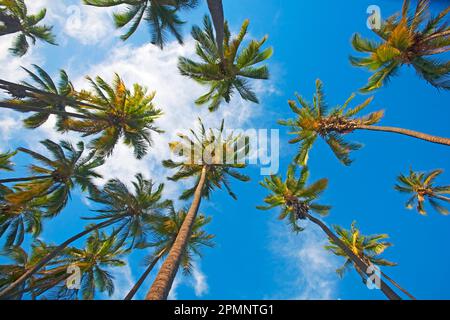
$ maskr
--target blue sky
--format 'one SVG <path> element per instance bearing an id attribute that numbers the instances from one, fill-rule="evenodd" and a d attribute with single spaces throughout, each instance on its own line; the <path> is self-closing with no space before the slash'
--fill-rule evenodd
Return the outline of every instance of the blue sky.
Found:
<path id="1" fill-rule="evenodd" d="M 348 63 L 348 55 L 353 52 L 349 41 L 354 32 L 373 37 L 366 26 L 366 8 L 373 4 L 380 5 L 383 18 L 400 9 L 402 1 L 377 0 L 321 1 L 265 0 L 224 1 L 225 14 L 235 32 L 245 18 L 251 19 L 250 36 L 259 38 L 269 33 L 268 44 L 274 47 L 274 56 L 270 59 L 271 80 L 265 83 L 255 83 L 261 101 L 260 105 L 244 103 L 237 98 L 212 115 L 192 103 L 205 89 L 176 74 L 176 63 L 178 55 L 192 55 L 193 45 L 189 32 L 191 23 L 200 23 L 206 8 L 202 6 L 182 16 L 189 21 L 184 29 L 186 43 L 184 47 L 171 42 L 164 52 L 148 44 L 149 37 L 146 24 L 142 24 L 135 36 L 124 44 L 110 28 L 110 13 L 100 9 L 79 6 L 81 1 L 60 1 L 38 0 L 33 2 L 32 7 L 46 6 L 49 10 L 48 22 L 54 24 L 60 46 L 37 45 L 25 58 L 12 60 L 5 52 L 9 44 L 3 38 L 0 43 L 0 77 L 20 81 L 24 76 L 19 67 L 37 63 L 56 76 L 58 69 L 66 69 L 78 88 L 86 86 L 85 75 L 101 75 L 109 80 L 116 71 L 130 84 L 136 81 L 157 92 L 156 100 L 166 113 L 160 124 L 167 131 L 167 135 L 156 139 L 155 149 L 142 161 L 133 160 L 130 149 L 121 146 L 101 171 L 106 178 L 118 177 L 129 181 L 135 173 L 141 172 L 159 182 L 166 182 L 164 178 L 169 173 L 161 168 L 160 162 L 167 154 L 167 143 L 174 133 L 196 125 L 195 120 L 200 114 L 211 127 L 223 118 L 235 127 L 281 129 L 281 170 L 282 174 L 296 152 L 296 146 L 289 145 L 287 131 L 277 126 L 276 120 L 292 116 L 286 102 L 298 92 L 310 100 L 314 91 L 314 83 L 317 78 L 323 80 L 329 105 L 342 104 L 350 94 L 364 85 L 369 75 L 366 71 L 354 68 Z M 322 250 L 326 239 L 319 229 L 309 223 L 304 233 L 293 235 L 285 224 L 277 220 L 278 211 L 262 212 L 254 208 L 261 204 L 266 192 L 258 183 L 262 178 L 258 166 L 251 166 L 245 171 L 253 179 L 248 183 L 234 183 L 233 187 L 239 198 L 236 202 L 222 192 L 215 193 L 211 200 L 202 204 L 201 211 L 214 217 L 208 231 L 216 235 L 216 248 L 205 248 L 203 258 L 197 262 L 194 277 L 178 277 L 171 297 L 183 299 L 384 299 L 379 290 L 368 290 L 352 270 L 341 281 L 333 271 L 343 262 Z M 333 206 L 330 216 L 324 219 L 329 225 L 338 224 L 346 228 L 356 219 L 363 234 L 388 233 L 394 246 L 386 251 L 385 257 L 400 264 L 384 271 L 419 299 L 450 299 L 450 283 L 447 275 L 450 268 L 450 255 L 446 249 L 449 240 L 450 219 L 430 210 L 426 218 L 404 208 L 405 196 L 393 190 L 396 175 L 412 169 L 426 171 L 438 168 L 446 170 L 439 178 L 438 183 L 448 185 L 450 179 L 449 148 L 392 134 L 371 132 L 357 132 L 349 135 L 348 139 L 363 143 L 365 148 L 353 154 L 354 162 L 349 168 L 340 164 L 325 145 L 319 141 L 313 148 L 310 159 L 311 181 L 324 177 L 329 178 L 329 187 L 321 201 Z M 417 77 L 412 69 L 405 68 L 385 87 L 376 93 L 374 101 L 368 111 L 384 109 L 387 114 L 380 124 L 402 127 L 441 136 L 450 136 L 449 92 L 438 91 Z M 42 237 L 46 241 L 58 243 L 80 230 L 84 224 L 79 218 L 90 214 L 84 197 L 76 191 L 70 204 L 62 214 L 46 224 Z M 62 138 L 53 132 L 50 125 L 32 132 L 20 128 L 19 115 L 3 111 L 0 115 L 0 151 L 23 145 L 37 147 L 37 142 L 47 137 Z M 115 271 L 117 288 L 114 298 L 121 299 L 143 270 L 142 259 L 147 252 L 134 252 L 128 259 L 128 266 Z M 167 197 L 174 198 L 184 186 L 167 183 Z M 82 25 L 70 24 L 71 14 L 79 11 Z M 443 8 L 449 1 L 432 1 L 432 12 Z M 17 158 L 18 174 L 25 172 L 26 158 Z M 141 299 L 152 282 L 153 274 L 138 295 Z M 356 102 L 363 101 L 366 96 L 357 96 Z M 77 135 L 69 135 L 67 139 L 78 140 Z"/>

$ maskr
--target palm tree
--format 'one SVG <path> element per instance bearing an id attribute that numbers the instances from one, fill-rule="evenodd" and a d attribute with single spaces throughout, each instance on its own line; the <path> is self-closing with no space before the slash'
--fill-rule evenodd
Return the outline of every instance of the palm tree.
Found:
<path id="1" fill-rule="evenodd" d="M 124 300 L 131 300 L 142 285 L 155 266 L 170 250 L 175 240 L 186 217 L 187 213 L 185 209 L 177 211 L 172 208 L 168 216 L 163 216 L 154 223 L 151 228 L 154 239 L 149 245 L 153 248 L 153 254 L 146 258 L 146 263 L 148 267 L 127 295 Z M 191 237 L 181 260 L 181 265 L 185 274 L 190 274 L 192 269 L 192 261 L 194 255 L 201 256 L 200 247 L 203 246 L 214 247 L 212 240 L 215 235 L 211 235 L 202 230 L 212 219 L 201 214 L 197 216 L 192 229 Z"/>
<path id="2" fill-rule="evenodd" d="M 361 233 L 354 220 L 349 231 L 338 226 L 334 226 L 335 231 L 343 243 L 352 250 L 352 252 L 365 262 L 367 265 L 386 266 L 396 266 L 397 264 L 380 257 L 378 256 L 381 254 L 388 248 L 392 246 L 392 243 L 383 241 L 389 237 L 387 234 L 379 234 L 366 236 Z M 346 259 L 344 265 L 336 271 L 341 278 L 350 266 L 354 266 L 358 273 L 362 278 L 364 283 L 366 282 L 365 275 L 363 271 L 358 268 L 341 248 L 331 239 L 329 239 L 330 243 L 325 248 L 338 256 L 344 257 Z M 392 279 L 386 275 L 380 270 L 381 275 L 389 281 L 411 299 L 416 300 L 414 296 L 413 296 Z"/>
<path id="3" fill-rule="evenodd" d="M 316 92 L 313 98 L 313 103 L 307 102 L 304 98 L 297 94 L 297 99 L 301 106 L 300 108 L 295 101 L 289 101 L 289 106 L 296 115 L 297 119 L 281 120 L 277 123 L 293 128 L 291 133 L 297 136 L 289 142 L 293 144 L 302 143 L 294 161 L 304 166 L 307 162 L 309 153 L 315 141 L 320 137 L 328 144 L 335 155 L 344 165 L 350 165 L 352 161 L 349 157 L 350 152 L 361 148 L 361 144 L 345 141 L 343 135 L 354 132 L 356 130 L 366 130 L 388 132 L 396 133 L 439 144 L 450 145 L 450 139 L 438 137 L 406 129 L 393 127 L 375 126 L 383 117 L 384 111 L 380 110 L 361 117 L 355 117 L 372 102 L 373 97 L 368 98 L 362 103 L 351 109 L 346 108 L 356 95 L 352 94 L 342 106 L 339 105 L 331 109 L 326 104 L 322 81 L 316 80 Z"/>
<path id="4" fill-rule="evenodd" d="M 184 159 L 179 161 L 167 160 L 163 161 L 163 165 L 168 168 L 179 169 L 169 180 L 178 181 L 194 177 L 196 181 L 195 186 L 183 192 L 180 199 L 185 200 L 193 198 L 191 205 L 174 243 L 169 252 L 167 257 L 147 294 L 146 299 L 151 300 L 162 300 L 167 298 L 177 272 L 182 261 L 183 253 L 187 248 L 202 198 L 208 199 L 214 189 L 225 187 L 232 198 L 237 199 L 230 187 L 229 177 L 242 181 L 248 181 L 249 177 L 239 173 L 236 169 L 246 168 L 245 159 L 249 152 L 248 141 L 246 137 L 231 134 L 224 137 L 224 120 L 218 130 L 206 130 L 201 120 L 199 134 L 191 129 L 192 137 L 180 134 L 181 142 L 175 142 L 170 144 L 172 151 Z"/>
<path id="5" fill-rule="evenodd" d="M 75 90 L 68 77 L 67 73 L 63 70 L 60 71 L 60 79 L 58 84 L 55 83 L 47 72 L 37 65 L 32 65 L 36 71 L 36 74 L 25 68 L 23 68 L 36 84 L 33 85 L 26 82 L 22 82 L 25 86 L 39 90 L 53 95 L 62 97 L 62 99 L 48 99 L 48 96 L 33 96 L 28 98 L 9 102 L 18 104 L 16 110 L 20 111 L 23 110 L 27 111 L 27 106 L 38 107 L 44 109 L 44 112 L 38 112 L 24 120 L 25 127 L 33 129 L 41 126 L 48 120 L 51 113 L 47 112 L 48 109 L 57 111 L 57 122 L 56 126 L 59 131 L 65 131 L 65 121 L 69 118 L 65 113 L 68 100 L 73 97 Z"/>
<path id="6" fill-rule="evenodd" d="M 450 72 L 450 62 L 440 62 L 439 60 L 430 58 L 430 56 L 450 51 L 450 30 L 445 20 L 450 8 L 449 6 L 437 15 L 430 18 L 428 0 L 419 0 L 415 11 L 409 15 L 410 0 L 404 0 L 401 14 L 393 15 L 383 22 L 380 29 L 374 31 L 382 42 L 377 42 L 362 38 L 359 34 L 355 34 L 352 39 L 353 48 L 357 51 L 369 54 L 365 58 L 350 57 L 350 61 L 354 66 L 363 67 L 374 73 L 369 79 L 368 84 L 360 91 L 367 92 L 380 88 L 390 80 L 403 65 L 413 66 L 419 76 L 435 87 L 446 89 L 450 88 L 448 77 Z"/>
<path id="7" fill-rule="evenodd" d="M 116 74 L 111 86 L 100 77 L 96 77 L 95 81 L 88 77 L 87 79 L 91 84 L 94 92 L 82 91 L 78 95 L 81 100 L 94 104 L 97 108 L 90 113 L 93 117 L 92 119 L 80 120 L 71 119 L 66 122 L 69 130 L 80 132 L 87 136 L 101 134 L 91 142 L 91 147 L 103 156 L 107 156 L 111 155 L 120 138 L 123 138 L 126 145 L 133 147 L 135 156 L 140 160 L 147 152 L 152 143 L 151 131 L 161 133 L 162 131 L 155 127 L 153 124 L 156 119 L 162 116 L 162 111 L 156 108 L 152 102 L 156 92 L 147 95 L 147 89 L 135 83 L 133 87 L 133 92 L 126 88 L 125 84 L 121 78 Z"/>
<path id="8" fill-rule="evenodd" d="M 79 294 L 83 300 L 93 300 L 96 292 L 106 292 L 110 297 L 114 292 L 114 287 L 113 276 L 109 270 L 115 267 L 121 267 L 127 265 L 123 258 L 130 250 L 126 248 L 124 243 L 116 234 L 107 235 L 106 233 L 96 230 L 88 237 L 84 249 L 70 248 L 67 255 L 66 263 L 79 267 L 81 274 L 81 284 L 80 289 L 69 289 L 65 286 L 61 287 L 58 293 L 58 297 L 64 297 L 68 296 L 76 298 Z M 75 294 L 71 291 L 75 290 Z"/>
<path id="9" fill-rule="evenodd" d="M 42 9 L 36 15 L 28 15 L 28 11 L 24 0 L 2 0 L 0 3 L 0 36 L 11 34 L 19 33 L 16 37 L 10 50 L 14 55 L 21 56 L 25 55 L 29 48 L 28 37 L 34 45 L 37 38 L 51 44 L 56 45 L 55 38 L 51 31 L 53 27 L 45 25 L 38 25 L 45 17 L 46 13 L 46 9 Z"/>
<path id="10" fill-rule="evenodd" d="M 17 150 L 29 155 L 35 160 L 43 164 L 41 165 L 34 164 L 29 167 L 33 175 L 27 177 L 4 179 L 0 179 L 0 184 L 18 182 L 15 186 L 15 191 L 6 195 L 5 199 L 8 204 L 13 207 L 24 204 L 34 199 L 45 198 L 45 200 L 42 204 L 45 209 L 48 216 L 53 216 L 58 214 L 65 206 L 70 196 L 71 191 L 76 185 L 80 186 L 82 191 L 94 192 L 96 188 L 91 179 L 102 177 L 94 170 L 104 163 L 104 160 L 95 156 L 95 152 L 91 152 L 83 158 L 84 144 L 80 141 L 75 148 L 72 144 L 66 141 L 62 141 L 58 144 L 48 139 L 40 142 L 48 151 L 52 155 L 53 160 L 41 154 L 22 147 Z"/>
<path id="11" fill-rule="evenodd" d="M 171 33 L 178 41 L 181 45 L 183 42 L 181 31 L 181 26 L 185 23 L 178 17 L 178 11 L 185 9 L 194 8 L 197 4 L 198 0 L 106 0 L 82 0 L 85 4 L 98 7 L 111 7 L 125 4 L 127 7 L 123 12 L 114 13 L 114 21 L 117 28 L 122 28 L 129 25 L 128 31 L 120 37 L 123 40 L 127 40 L 137 29 L 142 19 L 146 20 L 150 27 L 151 32 L 152 44 L 158 45 L 162 50 L 167 38 L 167 33 Z"/>
<path id="12" fill-rule="evenodd" d="M 443 195 L 446 194 L 450 194 L 450 186 L 435 186 L 434 183 L 435 180 L 444 170 L 434 170 L 426 174 L 423 172 L 415 172 L 410 169 L 409 176 L 401 175 L 397 177 L 398 182 L 395 186 L 395 189 L 403 193 L 407 193 L 412 195 L 410 199 L 406 203 L 406 208 L 413 209 L 415 203 L 417 200 L 417 209 L 420 214 L 427 215 L 424 206 L 426 200 L 428 200 L 431 205 L 435 210 L 444 215 L 448 215 L 449 213 L 448 209 L 441 205 L 439 202 L 442 201 L 450 203 L 450 198 Z"/>
<path id="13" fill-rule="evenodd" d="M 204 30 L 195 25 L 192 30 L 192 36 L 197 41 L 196 52 L 202 62 L 196 62 L 188 58 L 180 57 L 178 66 L 181 74 L 189 77 L 203 85 L 209 85 L 210 91 L 196 100 L 197 105 L 209 104 L 209 111 L 216 111 L 224 99 L 228 104 L 234 91 L 237 90 L 240 96 L 245 100 L 251 101 L 255 103 L 259 102 L 247 79 L 269 79 L 269 72 L 267 66 L 255 66 L 271 57 L 272 53 L 272 47 L 261 51 L 261 48 L 267 40 L 267 35 L 260 41 L 252 40 L 245 49 L 238 50 L 247 33 L 249 22 L 248 20 L 244 21 L 239 34 L 234 39 L 230 39 L 231 35 L 227 23 L 225 23 L 224 31 L 225 35 L 223 44 L 224 46 L 224 58 L 221 58 L 219 49 L 215 41 L 213 27 L 209 16 L 204 16 Z"/>
<path id="14" fill-rule="evenodd" d="M 0 290 L 1 290 L 13 282 L 30 268 L 48 252 L 49 248 L 45 243 L 37 239 L 32 245 L 30 256 L 25 250 L 18 246 L 14 246 L 4 249 L 1 254 L 6 258 L 13 261 L 13 264 L 6 264 L 0 265 Z M 54 287 L 66 278 L 66 265 L 54 267 L 47 270 L 43 270 L 34 277 L 25 282 L 19 292 L 9 298 L 14 300 L 17 299 L 21 299 L 25 293 L 30 292 L 33 298 Z M 51 266 L 61 264 L 61 261 L 54 261 Z"/>
<path id="15" fill-rule="evenodd" d="M 0 292 L 0 299 L 10 295 L 27 280 L 56 257 L 61 255 L 65 251 L 69 245 L 94 231 L 114 225 L 119 225 L 115 229 L 113 235 L 122 242 L 131 237 L 131 247 L 138 248 L 146 246 L 145 237 L 148 232 L 151 225 L 161 215 L 163 210 L 171 205 L 171 201 L 162 201 L 162 195 L 164 187 L 162 183 L 156 188 L 151 180 L 145 180 L 139 173 L 133 183 L 134 192 L 130 191 L 123 183 L 116 179 L 108 181 L 102 190 L 93 192 L 90 199 L 104 206 L 101 209 L 95 210 L 99 215 L 91 218 L 84 218 L 90 220 L 104 220 L 99 223 L 87 226 L 85 230 L 71 237 L 53 249 L 35 265 L 9 286 Z"/>
<path id="16" fill-rule="evenodd" d="M 0 108 L 7 108 L 22 112 L 33 112 L 37 113 L 25 121 L 28 127 L 35 127 L 45 122 L 49 114 L 55 114 L 60 120 L 57 124 L 58 131 L 66 131 L 70 130 L 83 133 L 87 136 L 101 134 L 91 144 L 92 148 L 97 150 L 104 156 L 109 156 L 113 151 L 115 146 L 123 136 L 125 144 L 133 147 L 136 157 L 143 158 L 152 142 L 151 131 L 162 133 L 152 123 L 164 113 L 153 105 L 154 92 L 147 95 L 147 89 L 137 84 L 133 85 L 133 92 L 126 88 L 125 84 L 116 73 L 112 86 L 106 83 L 102 78 L 98 77 L 94 80 L 87 78 L 93 87 L 93 92 L 83 90 L 79 92 L 75 91 L 66 74 L 62 72 L 59 88 L 60 93 L 54 93 L 44 87 L 48 85 L 51 89 L 53 81 L 43 70 L 39 68 L 40 77 L 30 74 L 43 90 L 26 84 L 18 84 L 0 79 L 0 88 L 8 92 L 14 99 L 0 101 Z M 75 110 L 68 111 L 64 108 L 69 107 Z"/>
<path id="17" fill-rule="evenodd" d="M 280 220 L 287 219 L 294 232 L 300 232 L 305 229 L 298 224 L 298 220 L 303 220 L 307 219 L 319 226 L 325 233 L 330 238 L 336 243 L 365 274 L 369 277 L 368 269 L 368 265 L 351 251 L 322 221 L 311 214 L 313 212 L 323 216 L 327 214 L 332 207 L 315 203 L 316 200 L 326 188 L 328 183 L 327 179 L 321 179 L 308 186 L 306 184 L 309 174 L 308 168 L 303 167 L 299 177 L 296 177 L 296 166 L 290 164 L 284 182 L 280 176 L 274 175 L 267 177 L 260 184 L 271 192 L 263 201 L 268 205 L 256 207 L 261 210 L 269 210 L 276 207 L 282 207 L 282 211 L 279 217 Z M 390 299 L 401 299 L 381 278 L 381 289 L 386 296 Z"/>

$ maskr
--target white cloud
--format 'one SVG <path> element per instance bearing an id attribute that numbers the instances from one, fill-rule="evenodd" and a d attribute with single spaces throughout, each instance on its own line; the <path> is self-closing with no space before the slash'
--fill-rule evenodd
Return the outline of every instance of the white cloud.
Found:
<path id="1" fill-rule="evenodd" d="M 279 223 L 271 222 L 270 227 L 272 231 L 272 237 L 271 248 L 274 255 L 284 263 L 283 267 L 283 271 L 276 280 L 284 290 L 269 298 L 301 300 L 306 299 L 320 299 L 327 300 L 336 298 L 336 291 L 337 283 L 339 279 L 335 271 L 339 266 L 339 262 L 337 258 L 323 248 L 327 241 L 327 237 L 320 228 L 310 222 L 306 224 L 306 230 L 297 235 L 291 232 L 287 226 Z"/>
<path id="2" fill-rule="evenodd" d="M 193 269 L 192 274 L 195 293 L 196 296 L 199 297 L 203 296 L 203 295 L 208 293 L 209 288 L 206 275 L 203 273 L 198 262 L 197 262 L 193 264 Z"/>
<path id="3" fill-rule="evenodd" d="M 104 44 L 116 37 L 119 33 L 113 24 L 112 13 L 118 9 L 110 8 L 101 8 L 84 5 L 81 2 L 63 3 L 63 1 L 45 0 L 27 0 L 26 2 L 30 12 L 36 12 L 43 8 L 47 9 L 46 19 L 42 22 L 54 26 L 54 30 L 58 35 L 57 39 L 58 43 L 65 43 L 64 34 L 76 40 L 83 45 L 93 45 Z"/>
<path id="4" fill-rule="evenodd" d="M 124 298 L 134 285 L 135 283 L 130 266 L 129 261 L 125 259 L 126 265 L 122 267 L 113 268 L 110 272 L 114 276 L 114 280 L 115 290 L 111 298 L 111 299 L 116 300 L 123 300 Z"/>
<path id="5" fill-rule="evenodd" d="M 37 49 L 35 46 L 31 46 L 28 52 L 25 56 L 21 57 L 13 56 L 9 51 L 9 49 L 12 45 L 15 35 L 14 34 L 10 35 L 6 35 L 1 37 L 0 46 L 0 78 L 8 81 L 15 82 L 23 80 L 27 75 L 25 71 L 21 67 L 21 66 L 29 68 L 31 64 L 41 64 L 44 59 L 37 53 Z"/>

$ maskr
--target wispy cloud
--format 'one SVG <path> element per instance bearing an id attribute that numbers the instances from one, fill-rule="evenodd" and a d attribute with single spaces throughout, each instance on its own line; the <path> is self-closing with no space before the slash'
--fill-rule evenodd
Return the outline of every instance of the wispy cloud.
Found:
<path id="1" fill-rule="evenodd" d="M 200 297 L 208 293 L 209 288 L 206 275 L 202 272 L 199 262 L 195 262 L 193 265 L 193 270 L 192 274 L 195 293 L 196 297 Z"/>
<path id="2" fill-rule="evenodd" d="M 327 238 L 321 229 L 311 223 L 307 223 L 306 230 L 298 235 L 291 232 L 289 228 L 282 223 L 271 222 L 270 227 L 272 235 L 271 246 L 271 250 L 276 259 L 280 259 L 281 265 L 278 267 L 283 270 L 277 274 L 277 283 L 282 289 L 267 298 L 284 299 L 320 299 L 327 300 L 336 298 L 338 294 L 337 289 L 338 278 L 335 271 L 339 266 L 339 261 L 322 247 L 327 243 Z"/>
<path id="3" fill-rule="evenodd" d="M 129 261 L 125 259 L 126 265 L 122 267 L 112 268 L 111 273 L 114 277 L 115 290 L 111 298 L 111 299 L 116 300 L 123 300 L 126 295 L 133 286 L 135 282 L 130 265 Z"/>

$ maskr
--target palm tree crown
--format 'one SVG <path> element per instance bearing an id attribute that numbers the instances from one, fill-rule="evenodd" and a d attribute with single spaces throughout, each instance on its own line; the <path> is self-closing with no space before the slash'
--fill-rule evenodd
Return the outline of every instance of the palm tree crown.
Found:
<path id="1" fill-rule="evenodd" d="M 34 45 L 37 38 L 51 44 L 56 45 L 55 38 L 51 32 L 52 28 L 51 26 L 43 25 L 38 25 L 46 17 L 46 9 L 42 9 L 36 15 L 28 15 L 27 7 L 24 0 L 5 0 L 0 2 L 0 36 L 10 34 L 19 33 L 16 37 L 10 50 L 14 55 L 21 56 L 25 55 L 29 48 L 28 37 Z"/>
<path id="2" fill-rule="evenodd" d="M 363 67 L 374 73 L 369 79 L 368 83 L 361 91 L 366 92 L 378 89 L 388 82 L 391 77 L 395 75 L 402 65 L 409 65 L 413 66 L 418 75 L 435 87 L 450 89 L 448 78 L 450 70 L 450 63 L 429 58 L 429 56 L 445 52 L 450 50 L 450 30 L 444 19 L 450 10 L 450 6 L 437 15 L 427 19 L 428 15 L 429 0 L 418 0 L 416 10 L 409 16 L 410 0 L 404 0 L 401 15 L 396 14 L 383 21 L 380 30 L 373 30 L 381 39 L 381 43 L 362 38 L 358 33 L 354 35 L 352 41 L 353 48 L 359 52 L 368 53 L 367 57 L 362 58 L 350 57 L 350 61 L 354 66 Z"/>
<path id="3" fill-rule="evenodd" d="M 80 289 L 68 289 L 65 285 L 60 288 L 56 295 L 60 298 L 77 298 L 79 294 L 83 300 L 93 300 L 95 296 L 96 291 L 105 292 L 110 296 L 114 293 L 114 276 L 110 273 L 111 268 L 124 266 L 127 264 L 122 258 L 129 253 L 129 251 L 123 241 L 113 234 L 109 235 L 103 232 L 96 230 L 92 234 L 87 240 L 84 249 L 73 248 L 67 248 L 64 262 L 71 265 L 78 266 L 81 272 L 81 284 Z"/>
<path id="4" fill-rule="evenodd" d="M 18 99 L 10 100 L 9 102 L 17 104 L 17 110 L 25 109 L 30 106 L 42 108 L 45 112 L 38 112 L 24 120 L 25 127 L 34 129 L 39 127 L 45 123 L 49 118 L 51 113 L 47 110 L 56 110 L 56 112 L 62 112 L 66 111 L 67 102 L 74 94 L 75 90 L 68 77 L 67 73 L 63 70 L 60 71 L 60 79 L 57 85 L 47 72 L 37 65 L 33 65 L 36 71 L 36 74 L 25 68 L 24 69 L 35 83 L 35 85 L 23 82 L 25 86 L 49 93 L 52 97 L 57 96 L 62 98 L 58 100 L 40 95 L 36 95 L 23 99 Z M 68 117 L 63 114 L 57 115 L 56 127 L 58 131 L 65 131 L 65 123 Z"/>
<path id="5" fill-rule="evenodd" d="M 359 257 L 369 265 L 373 264 L 379 266 L 394 266 L 398 264 L 379 257 L 384 251 L 392 245 L 392 243 L 383 241 L 389 237 L 387 234 L 379 234 L 366 236 L 361 233 L 357 226 L 354 220 L 349 231 L 338 226 L 333 226 L 336 232 L 342 242 L 351 249 L 353 253 Z M 353 265 L 352 261 L 343 250 L 330 239 L 330 245 L 326 245 L 326 249 L 332 252 L 336 255 L 346 258 L 344 265 L 335 271 L 342 277 L 346 270 Z"/>
<path id="6" fill-rule="evenodd" d="M 224 138 L 224 120 L 218 130 L 206 130 L 200 118 L 200 129 L 198 133 L 191 129 L 192 137 L 182 134 L 177 135 L 183 140 L 169 144 L 172 150 L 176 155 L 183 157 L 182 161 L 164 160 L 163 165 L 168 168 L 178 169 L 178 172 L 168 179 L 175 181 L 195 177 L 197 180 L 194 186 L 184 191 L 180 198 L 185 200 L 192 197 L 199 182 L 203 167 L 207 167 L 206 179 L 202 193 L 202 197 L 209 198 L 212 191 L 216 188 L 222 188 L 223 185 L 232 198 L 236 199 L 236 195 L 232 192 L 229 181 L 229 177 L 234 178 L 240 181 L 249 181 L 249 177 L 239 173 L 236 169 L 246 168 L 245 159 L 249 151 L 249 142 L 247 138 L 239 135 L 234 136 L 232 133 Z"/>
<path id="7" fill-rule="evenodd" d="M 296 96 L 301 106 L 300 108 L 295 101 L 289 101 L 289 106 L 296 115 L 297 119 L 280 120 L 279 123 L 292 128 L 291 134 L 297 135 L 294 139 L 290 140 L 291 144 L 302 143 L 294 161 L 302 165 L 306 165 L 309 153 L 315 141 L 320 137 L 324 139 L 338 159 L 344 164 L 348 166 L 352 162 L 349 156 L 350 152 L 361 148 L 361 144 L 348 142 L 343 139 L 343 135 L 357 129 L 358 125 L 372 125 L 378 122 L 383 116 L 383 111 L 377 111 L 362 117 L 356 118 L 355 116 L 371 103 L 372 97 L 352 109 L 347 109 L 348 105 L 355 96 L 354 94 L 341 106 L 337 106 L 331 109 L 326 104 L 322 81 L 316 80 L 316 92 L 314 96 L 312 104 L 306 101 L 299 95 Z"/>
<path id="8" fill-rule="evenodd" d="M 47 215 L 52 216 L 58 214 L 65 206 L 70 196 L 71 190 L 77 185 L 84 191 L 94 192 L 96 188 L 92 180 L 102 176 L 94 170 L 104 163 L 104 160 L 96 157 L 95 152 L 91 152 L 84 157 L 84 145 L 81 141 L 75 147 L 70 143 L 66 141 L 62 141 L 58 144 L 48 139 L 41 142 L 41 143 L 53 157 L 53 160 L 47 157 L 34 151 L 24 148 L 18 148 L 18 150 L 29 155 L 35 160 L 43 164 L 42 166 L 35 164 L 29 166 L 33 176 L 25 178 L 16 179 L 24 181 L 14 186 L 15 191 L 5 196 L 5 199 L 12 208 L 16 205 L 20 206 L 33 199 L 42 201 L 43 206 L 46 210 Z"/>
<path id="9" fill-rule="evenodd" d="M 267 206 L 257 206 L 257 209 L 264 210 L 269 210 L 276 207 L 281 207 L 282 211 L 278 218 L 281 220 L 288 219 L 288 223 L 291 225 L 294 232 L 300 232 L 304 230 L 298 223 L 298 220 L 304 220 L 310 210 L 318 214 L 323 216 L 327 215 L 331 207 L 326 205 L 320 205 L 314 201 L 324 192 L 328 184 L 328 179 L 321 179 L 308 186 L 306 184 L 309 174 L 307 167 L 303 167 L 299 176 L 297 178 L 295 165 L 290 165 L 287 172 L 284 182 L 281 177 L 277 175 L 273 175 L 264 179 L 260 184 L 271 192 L 264 200 Z"/>
<path id="10" fill-rule="evenodd" d="M 94 92 L 82 91 L 77 96 L 82 100 L 88 102 L 98 107 L 88 112 L 92 119 L 82 120 L 70 119 L 67 123 L 68 129 L 82 133 L 86 136 L 100 134 L 100 136 L 94 139 L 91 143 L 91 147 L 103 156 L 110 156 L 114 149 L 120 138 L 123 138 L 125 144 L 133 147 L 135 156 L 140 159 L 147 153 L 148 149 L 152 144 L 151 132 L 162 132 L 153 125 L 154 121 L 162 115 L 162 111 L 156 108 L 152 102 L 156 92 L 147 95 L 147 89 L 135 83 L 133 87 L 133 92 L 126 88 L 124 81 L 116 73 L 112 85 L 107 84 L 101 77 L 96 77 L 95 81 L 88 77 Z"/>
<path id="11" fill-rule="evenodd" d="M 190 77 L 199 83 L 210 87 L 209 92 L 196 100 L 197 104 L 201 105 L 209 103 L 209 111 L 215 111 L 223 100 L 229 103 L 234 90 L 237 90 L 240 95 L 243 99 L 258 103 L 259 101 L 251 87 L 247 79 L 269 79 L 269 72 L 267 66 L 254 66 L 270 58 L 272 54 L 272 48 L 261 50 L 268 37 L 266 36 L 260 41 L 252 40 L 245 48 L 240 50 L 240 47 L 247 33 L 249 22 L 248 20 L 244 21 L 239 34 L 232 40 L 227 22 L 225 23 L 224 54 L 223 59 L 220 55 L 220 51 L 215 40 L 213 27 L 209 17 L 205 15 L 203 31 L 199 26 L 194 26 L 192 30 L 192 36 L 197 41 L 196 52 L 201 61 L 200 63 L 187 58 L 181 57 L 178 66 L 181 74 Z"/>
<path id="12" fill-rule="evenodd" d="M 154 223 L 151 228 L 153 237 L 153 239 L 150 244 L 155 253 L 146 260 L 150 261 L 153 260 L 157 254 L 161 252 L 168 253 L 174 243 L 187 214 L 187 210 L 183 209 L 178 211 L 172 208 L 167 216 L 163 216 Z M 193 255 L 201 256 L 201 252 L 200 249 L 202 246 L 213 247 L 214 245 L 213 241 L 214 235 L 209 234 L 202 229 L 211 222 L 211 218 L 201 214 L 196 217 L 189 240 L 181 261 L 181 265 L 186 274 L 190 274 L 192 270 Z"/>
<path id="13" fill-rule="evenodd" d="M 181 45 L 183 41 L 180 28 L 185 23 L 178 17 L 178 11 L 182 9 L 187 9 L 194 8 L 197 4 L 199 0 L 135 0 L 131 1 L 127 0 L 83 0 L 85 4 L 100 7 L 109 7 L 127 4 L 125 11 L 114 13 L 114 21 L 117 28 L 122 28 L 129 25 L 128 31 L 120 37 L 123 40 L 127 40 L 137 29 L 140 23 L 143 19 L 147 21 L 150 27 L 152 33 L 151 38 L 151 42 L 162 49 L 166 41 L 168 32 L 174 35 Z"/>
<path id="14" fill-rule="evenodd" d="M 411 210 L 417 200 L 417 209 L 420 214 L 426 215 L 424 204 L 427 199 L 431 205 L 435 210 L 444 215 L 448 215 L 449 211 L 438 202 L 442 201 L 450 204 L 450 198 L 442 195 L 446 194 L 450 194 L 450 186 L 434 186 L 435 179 L 444 171 L 442 170 L 434 170 L 428 173 L 410 171 L 408 176 L 402 174 L 397 177 L 398 182 L 395 186 L 395 190 L 405 193 L 412 194 L 411 198 L 406 203 L 406 207 Z"/>
<path id="15" fill-rule="evenodd" d="M 141 174 L 137 174 L 134 181 L 132 182 L 133 190 L 130 190 L 124 183 L 117 179 L 109 180 L 99 192 L 93 193 L 90 199 L 101 205 L 102 209 L 94 210 L 99 214 L 88 220 L 118 219 L 118 225 L 115 232 L 121 239 L 132 238 L 131 246 L 136 247 L 142 247 L 147 246 L 147 236 L 151 229 L 152 224 L 156 222 L 163 215 L 163 211 L 171 205 L 171 201 L 167 200 L 162 200 L 163 184 L 157 186 L 150 180 L 146 180 Z"/>

